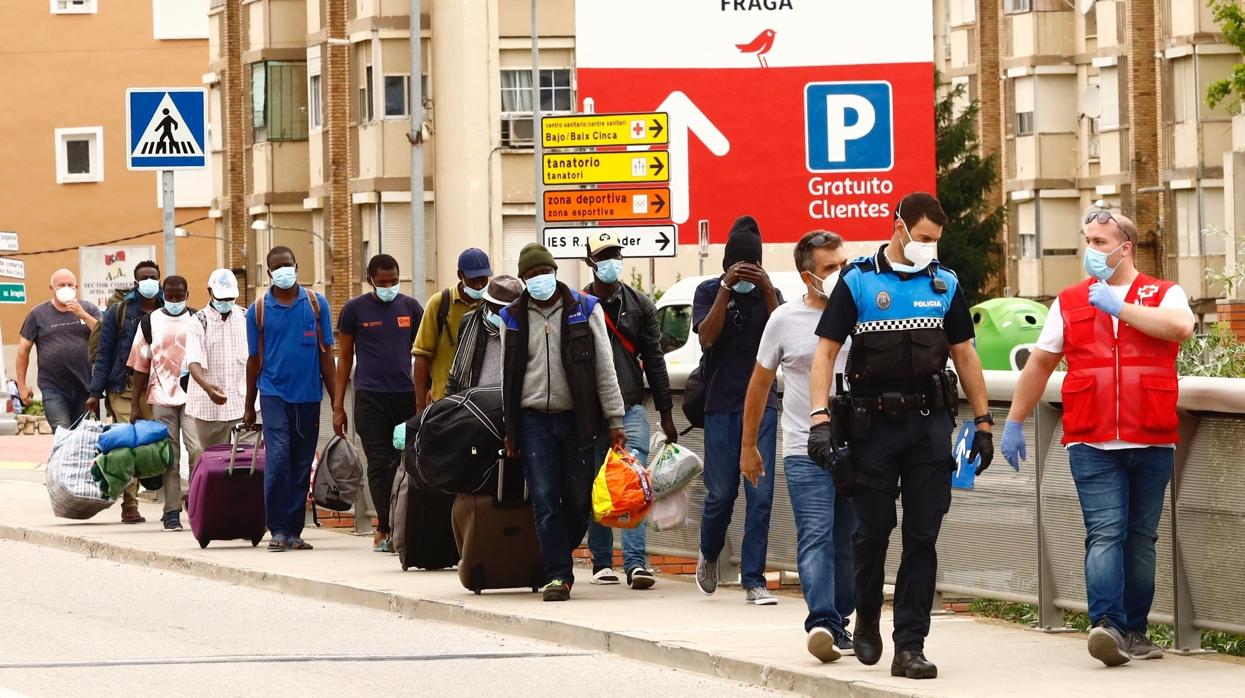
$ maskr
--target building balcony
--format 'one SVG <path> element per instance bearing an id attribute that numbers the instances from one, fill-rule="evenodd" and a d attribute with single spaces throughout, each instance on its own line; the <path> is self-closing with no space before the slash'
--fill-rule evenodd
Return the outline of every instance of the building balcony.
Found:
<path id="1" fill-rule="evenodd" d="M 1003 60 L 1024 63 L 1026 59 L 1041 57 L 1062 57 L 1069 60 L 1076 52 L 1076 37 L 1073 11 L 1055 11 L 1029 12 L 1005 15 L 1002 23 L 1003 33 Z"/>
<path id="2" fill-rule="evenodd" d="M 309 148 L 307 139 L 297 141 L 279 141 L 254 143 L 251 148 L 252 168 L 252 181 L 251 196 L 258 197 L 298 194 L 300 202 L 309 188 Z"/>

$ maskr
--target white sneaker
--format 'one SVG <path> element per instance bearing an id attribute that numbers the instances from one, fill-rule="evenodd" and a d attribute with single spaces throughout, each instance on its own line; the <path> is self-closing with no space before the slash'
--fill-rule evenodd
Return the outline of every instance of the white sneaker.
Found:
<path id="1" fill-rule="evenodd" d="M 833 635 L 826 627 L 815 627 L 808 633 L 807 644 L 808 652 L 823 663 L 836 662 L 842 655 L 836 646 Z"/>
<path id="2" fill-rule="evenodd" d="M 765 587 L 755 587 L 745 590 L 746 599 L 746 603 L 753 605 L 776 605 L 778 601 Z"/>
<path id="3" fill-rule="evenodd" d="M 613 569 L 607 567 L 595 572 L 592 576 L 590 583 L 598 585 L 616 585 L 620 584 L 620 579 Z"/>

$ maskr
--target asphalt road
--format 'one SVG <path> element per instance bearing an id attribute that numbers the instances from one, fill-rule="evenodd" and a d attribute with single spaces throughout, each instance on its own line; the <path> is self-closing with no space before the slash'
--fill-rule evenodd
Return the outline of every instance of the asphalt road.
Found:
<path id="1" fill-rule="evenodd" d="M 744 696 L 785 695 L 735 683 L 611 656 L 361 608 L 313 600 L 85 557 L 78 554 L 0 540 L 0 619 L 0 696 L 77 696 L 134 698 L 141 696 L 295 696 L 305 698 L 343 695 L 371 697 L 410 696 Z"/>

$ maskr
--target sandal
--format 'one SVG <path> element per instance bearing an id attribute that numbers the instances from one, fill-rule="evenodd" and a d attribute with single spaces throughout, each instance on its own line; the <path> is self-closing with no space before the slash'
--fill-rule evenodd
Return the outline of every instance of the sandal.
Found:
<path id="1" fill-rule="evenodd" d="M 289 544 L 283 536 L 273 536 L 268 543 L 267 550 L 270 552 L 286 552 L 289 548 Z"/>
<path id="2" fill-rule="evenodd" d="M 293 538 L 287 544 L 290 550 L 311 550 L 315 548 L 312 545 L 308 543 L 301 538 Z"/>

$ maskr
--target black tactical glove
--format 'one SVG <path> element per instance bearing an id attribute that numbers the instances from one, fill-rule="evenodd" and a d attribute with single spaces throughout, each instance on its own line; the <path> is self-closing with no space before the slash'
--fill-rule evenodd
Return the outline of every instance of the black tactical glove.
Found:
<path id="1" fill-rule="evenodd" d="M 810 430 L 808 449 L 810 458 L 822 468 L 831 472 L 836 490 L 844 497 L 851 497 L 854 491 L 856 472 L 848 444 L 840 447 L 835 444 L 831 423 L 826 422 L 813 426 Z"/>
<path id="2" fill-rule="evenodd" d="M 991 465 L 994 455 L 994 451 L 993 436 L 991 432 L 982 430 L 977 430 L 974 436 L 973 443 L 969 456 L 970 462 L 980 456 L 980 462 L 975 471 L 975 475 L 980 475 Z"/>

